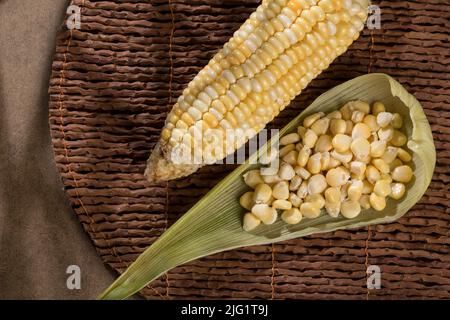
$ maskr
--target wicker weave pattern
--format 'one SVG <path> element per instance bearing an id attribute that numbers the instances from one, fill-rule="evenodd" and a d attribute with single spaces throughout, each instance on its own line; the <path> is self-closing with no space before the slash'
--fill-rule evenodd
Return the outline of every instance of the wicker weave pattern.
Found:
<path id="1" fill-rule="evenodd" d="M 234 167 L 228 166 L 210 166 L 187 178 L 164 185 L 149 185 L 143 177 L 146 159 L 157 140 L 167 112 L 184 87 L 259 3 L 255 0 L 202 0 L 102 1 L 74 0 L 73 4 L 81 5 L 82 21 L 81 30 L 68 31 L 64 29 L 59 33 L 50 86 L 50 123 L 56 161 L 73 208 L 105 263 L 120 273 L 172 223 Z M 388 73 L 398 80 L 421 101 L 433 129 L 438 159 L 432 183 L 424 198 L 403 218 L 395 223 L 372 227 L 369 242 L 367 229 L 341 231 L 294 240 L 269 246 L 257 246 L 218 254 L 198 260 L 175 269 L 143 290 L 142 294 L 148 298 L 272 298 L 331 299 L 450 298 L 449 211 L 450 151 L 450 88 L 450 36 L 447 30 L 450 13 L 446 0 L 419 0 L 415 1 L 373 1 L 382 9 L 382 30 L 366 31 L 353 46 L 303 92 L 275 121 L 274 126 L 280 128 L 322 92 L 348 79 L 371 71 Z M 382 289 L 366 291 L 365 263 L 380 265 L 382 272 Z"/>

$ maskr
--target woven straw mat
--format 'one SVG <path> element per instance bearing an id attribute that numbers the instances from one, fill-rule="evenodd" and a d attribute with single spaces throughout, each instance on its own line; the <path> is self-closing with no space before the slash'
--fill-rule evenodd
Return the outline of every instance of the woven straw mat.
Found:
<path id="1" fill-rule="evenodd" d="M 160 185 L 149 185 L 143 177 L 146 161 L 158 137 L 168 111 L 188 83 L 258 5 L 258 0 L 153 0 L 103 1 L 73 0 L 81 9 L 81 29 L 69 31 L 64 26 L 58 34 L 50 85 L 50 124 L 56 162 L 72 207 L 105 264 L 121 273 L 172 224 L 234 167 L 223 165 L 208 166 L 188 178 Z M 436 170 L 426 195 L 401 219 L 394 223 L 317 235 L 270 245 L 247 247 L 202 258 L 172 270 L 141 291 L 142 296 L 151 299 L 216 298 L 308 299 L 341 299 L 450 298 L 449 214 L 450 114 L 450 40 L 449 31 L 450 7 L 447 0 L 418 0 L 414 1 L 372 1 L 381 8 L 382 29 L 365 30 L 360 38 L 296 99 L 270 126 L 280 128 L 323 92 L 351 78 L 371 72 L 384 72 L 396 78 L 422 103 L 433 131 L 437 152 Z M 382 272 L 382 289 L 367 290 L 365 268 L 369 265 L 378 265 Z"/>

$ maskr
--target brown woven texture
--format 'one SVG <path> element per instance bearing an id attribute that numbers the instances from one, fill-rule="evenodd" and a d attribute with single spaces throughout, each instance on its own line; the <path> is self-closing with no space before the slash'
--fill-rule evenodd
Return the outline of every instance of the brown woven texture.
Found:
<path id="1" fill-rule="evenodd" d="M 72 3 L 81 6 L 82 22 L 81 29 L 70 31 L 64 28 L 59 32 L 50 85 L 50 123 L 56 162 L 71 204 L 106 265 L 121 272 L 178 218 L 234 167 L 224 165 L 210 166 L 187 178 L 164 185 L 149 185 L 143 178 L 146 160 L 157 140 L 167 112 L 186 85 L 258 5 L 257 0 L 206 0 L 100 1 L 76 0 Z M 399 222 L 354 230 L 322 234 L 265 246 L 249 247 L 209 256 L 176 268 L 140 292 L 144 297 L 160 299 L 203 298 L 332 299 L 450 298 L 449 214 L 450 148 L 450 39 L 449 32 L 450 10 L 447 0 L 372 1 L 382 9 L 382 30 L 366 30 L 345 55 L 339 58 L 284 111 L 271 126 L 282 127 L 320 94 L 344 81 L 369 72 L 384 72 L 396 78 L 422 103 L 433 131 L 437 153 L 436 171 L 426 195 Z M 382 272 L 382 289 L 368 290 L 366 284 L 366 265 L 379 265 Z"/>

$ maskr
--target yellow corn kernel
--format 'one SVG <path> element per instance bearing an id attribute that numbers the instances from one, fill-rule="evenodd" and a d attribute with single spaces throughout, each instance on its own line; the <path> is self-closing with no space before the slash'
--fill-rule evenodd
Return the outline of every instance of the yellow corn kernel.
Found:
<path id="1" fill-rule="evenodd" d="M 350 164 L 350 171 L 353 176 L 358 179 L 360 179 L 364 177 L 365 175 L 366 167 L 367 167 L 366 163 L 358 161 L 352 161 Z"/>
<path id="2" fill-rule="evenodd" d="M 381 112 L 383 112 L 385 111 L 385 107 L 383 103 L 379 102 L 375 102 L 372 107 L 372 113 L 375 117 L 376 116 Z"/>
<path id="3" fill-rule="evenodd" d="M 294 177 L 290 180 L 289 185 L 289 190 L 292 191 L 297 191 L 301 184 L 303 180 L 302 179 L 300 176 L 296 175 L 294 171 Z"/>
<path id="4" fill-rule="evenodd" d="M 311 173 L 303 167 L 299 166 L 296 166 L 294 169 L 294 170 L 298 176 L 300 176 L 303 180 L 307 180 L 311 175 Z"/>
<path id="5" fill-rule="evenodd" d="M 392 126 L 390 125 L 387 126 L 378 130 L 377 134 L 380 140 L 383 140 L 387 142 L 391 141 L 391 138 L 392 140 L 394 134 L 394 130 Z"/>
<path id="6" fill-rule="evenodd" d="M 394 159 L 391 163 L 389 163 L 390 170 L 391 172 L 397 167 L 403 165 L 403 162 L 399 159 L 398 158 Z"/>
<path id="7" fill-rule="evenodd" d="M 263 184 L 259 184 L 255 189 L 253 197 L 253 201 L 257 204 L 263 203 L 267 203 L 270 199 L 272 195 L 272 190 L 268 184 L 262 183 Z"/>
<path id="8" fill-rule="evenodd" d="M 300 199 L 304 199 L 307 196 L 308 192 L 308 183 L 307 181 L 303 181 L 296 193 L 297 195 Z"/>
<path id="9" fill-rule="evenodd" d="M 354 139 L 351 144 L 351 150 L 357 160 L 362 161 L 367 161 L 368 158 L 370 154 L 370 144 L 366 138 L 362 137 L 357 137 L 359 138 Z"/>
<path id="10" fill-rule="evenodd" d="M 282 180 L 277 174 L 272 174 L 274 175 L 262 175 L 263 182 L 270 185 L 273 184 L 283 181 Z"/>
<path id="11" fill-rule="evenodd" d="M 350 120 L 346 120 L 346 131 L 344 133 L 351 136 L 353 131 L 354 125 L 352 121 Z"/>
<path id="12" fill-rule="evenodd" d="M 244 99 L 246 97 L 247 93 L 245 91 L 245 87 L 244 89 L 238 84 L 234 84 L 230 87 L 230 91 L 239 99 L 239 102 L 238 103 Z"/>
<path id="13" fill-rule="evenodd" d="M 351 121 L 355 123 L 358 123 L 363 121 L 365 114 L 361 111 L 356 110 L 352 112 Z"/>
<path id="14" fill-rule="evenodd" d="M 327 182 L 325 177 L 321 174 L 316 174 L 312 176 L 311 176 L 308 182 L 308 192 L 310 195 L 319 194 L 323 192 L 327 187 Z"/>
<path id="15" fill-rule="evenodd" d="M 326 117 L 330 119 L 330 132 L 331 130 L 331 125 L 333 120 L 342 119 L 342 115 L 339 110 L 336 110 L 326 115 Z M 341 133 L 340 131 L 339 133 Z M 345 121 L 344 122 L 345 124 Z"/>
<path id="16" fill-rule="evenodd" d="M 318 112 L 306 117 L 305 118 L 303 121 L 303 126 L 304 128 L 308 128 L 312 126 L 313 123 L 325 115 L 324 114 L 323 112 Z"/>
<path id="17" fill-rule="evenodd" d="M 332 157 L 331 158 L 331 153 L 330 155 L 330 159 L 328 163 L 328 167 L 326 168 L 327 170 L 338 167 L 339 166 L 342 164 L 340 161 Z"/>
<path id="18" fill-rule="evenodd" d="M 338 152 L 335 150 L 334 150 L 330 153 L 331 155 L 331 157 L 345 164 L 351 161 L 353 157 L 353 153 L 349 150 L 348 150 L 344 152 Z"/>
<path id="19" fill-rule="evenodd" d="M 406 189 L 405 185 L 402 183 L 392 183 L 391 186 L 391 192 L 389 196 L 394 199 L 397 200 L 401 199 L 404 196 Z"/>
<path id="20" fill-rule="evenodd" d="M 370 105 L 366 102 L 358 100 L 354 100 L 356 101 L 352 101 L 348 102 L 348 106 L 349 105 L 351 110 L 354 111 L 359 111 L 365 114 L 371 113 L 370 112 Z"/>
<path id="21" fill-rule="evenodd" d="M 283 200 L 277 199 L 276 201 L 275 199 L 271 205 L 274 209 L 284 210 L 288 210 L 292 208 L 292 203 L 287 200 Z"/>
<path id="22" fill-rule="evenodd" d="M 302 139 L 303 139 L 307 130 L 305 127 L 301 126 L 300 125 L 297 129 L 297 132 Z"/>
<path id="23" fill-rule="evenodd" d="M 273 186 L 272 195 L 275 199 L 280 200 L 284 200 L 288 199 L 289 195 L 289 184 L 285 181 L 280 181 Z"/>
<path id="24" fill-rule="evenodd" d="M 310 219 L 317 218 L 320 214 L 320 208 L 316 205 L 312 203 L 308 202 L 303 202 L 300 207 L 300 211 L 302 215 L 303 216 Z"/>
<path id="25" fill-rule="evenodd" d="M 322 209 L 323 208 L 325 204 L 325 200 L 324 197 L 320 194 L 310 194 L 306 196 L 305 201 L 305 202 L 309 202 L 314 204 L 315 205 L 320 209 Z"/>
<path id="26" fill-rule="evenodd" d="M 371 192 L 369 199 L 371 207 L 375 209 L 377 211 L 382 211 L 386 206 L 386 201 L 385 197 L 377 195 L 378 194 L 372 193 Z"/>
<path id="27" fill-rule="evenodd" d="M 342 186 L 347 182 L 350 177 L 349 173 L 341 167 L 331 169 L 327 172 L 326 177 L 326 182 L 332 187 L 338 187 Z"/>
<path id="28" fill-rule="evenodd" d="M 177 127 L 178 126 L 178 122 L 182 121 L 182 122 L 188 126 L 190 126 L 194 125 L 194 120 L 189 113 L 184 113 L 181 117 L 181 121 L 180 119 L 177 123 Z"/>
<path id="29" fill-rule="evenodd" d="M 359 202 L 362 208 L 365 209 L 369 209 L 370 207 L 370 196 L 366 194 L 363 194 L 359 200 Z"/>
<path id="30" fill-rule="evenodd" d="M 240 198 L 240 205 L 244 208 L 248 210 L 252 210 L 251 209 L 255 203 L 254 202 L 253 198 L 254 194 L 253 192 L 245 192 Z"/>
<path id="31" fill-rule="evenodd" d="M 331 138 L 329 135 L 323 134 L 324 135 L 320 135 L 316 143 L 314 151 L 317 152 L 325 152 L 329 151 L 333 147 Z"/>
<path id="32" fill-rule="evenodd" d="M 263 184 L 264 182 L 260 174 L 260 171 L 258 170 L 250 170 L 243 175 L 244 181 L 247 185 L 253 189 L 255 189 L 259 184 Z"/>
<path id="33" fill-rule="evenodd" d="M 296 193 L 292 192 L 291 192 L 288 199 L 292 204 L 292 206 L 297 208 L 300 207 L 301 203 L 303 202 L 302 200 Z"/>
<path id="34" fill-rule="evenodd" d="M 400 148 L 389 146 L 388 146 L 384 153 L 381 157 L 385 162 L 389 164 L 390 163 L 395 160 L 398 154 L 398 149 Z"/>
<path id="35" fill-rule="evenodd" d="M 316 174 L 320 172 L 321 168 L 321 153 L 316 153 L 309 157 L 306 168 L 311 174 Z"/>
<path id="36" fill-rule="evenodd" d="M 375 183 L 373 192 L 379 196 L 385 197 L 389 195 L 391 192 L 391 186 L 390 181 L 386 180 L 380 180 Z"/>
<path id="37" fill-rule="evenodd" d="M 206 112 L 203 116 L 203 120 L 212 128 L 217 127 L 219 123 L 216 118 L 216 117 L 211 114 L 210 112 Z"/>
<path id="38" fill-rule="evenodd" d="M 272 224 L 276 221 L 277 217 L 277 210 L 271 207 L 267 204 L 255 204 L 252 208 L 251 213 L 262 221 L 264 224 L 268 225 Z"/>
<path id="39" fill-rule="evenodd" d="M 334 149 L 338 152 L 344 152 L 350 149 L 350 147 L 352 140 L 350 136 L 343 134 L 340 133 L 336 134 L 332 140 L 332 145 Z"/>
<path id="40" fill-rule="evenodd" d="M 324 194 L 325 196 L 326 201 L 330 203 L 340 202 L 340 189 L 337 187 L 330 187 L 326 189 Z"/>
<path id="41" fill-rule="evenodd" d="M 295 150 L 295 145 L 293 144 L 289 144 L 280 149 L 279 154 L 280 158 L 282 158 L 290 152 L 294 150 Z"/>
<path id="42" fill-rule="evenodd" d="M 378 169 L 372 165 L 368 165 L 366 171 L 366 177 L 369 182 L 373 185 L 379 180 L 382 178 Z"/>
<path id="43" fill-rule="evenodd" d="M 391 141 L 390 139 L 390 143 L 394 146 L 400 147 L 406 144 L 407 141 L 407 137 L 401 132 L 397 130 L 393 130 L 393 135 Z"/>
<path id="44" fill-rule="evenodd" d="M 363 180 L 363 188 L 362 193 L 365 194 L 369 194 L 373 192 L 373 185 L 367 180 Z"/>
<path id="45" fill-rule="evenodd" d="M 293 166 L 294 166 L 297 164 L 298 154 L 299 154 L 297 150 L 294 149 L 286 154 L 286 155 L 282 157 L 283 161 Z"/>
<path id="46" fill-rule="evenodd" d="M 330 202 L 326 201 L 325 204 L 325 209 L 330 216 L 334 218 L 337 218 L 339 215 L 341 206 L 341 202 Z"/>
<path id="47" fill-rule="evenodd" d="M 362 194 L 363 184 L 364 183 L 360 180 L 355 180 L 353 181 L 352 181 L 347 190 L 347 195 L 350 200 L 354 201 L 358 201 Z"/>
<path id="48" fill-rule="evenodd" d="M 227 96 L 229 95 L 221 95 L 219 99 L 221 103 L 225 106 L 227 110 L 232 110 L 234 107 L 233 101 Z"/>
<path id="49" fill-rule="evenodd" d="M 216 110 L 217 112 L 221 114 L 225 114 L 227 110 L 226 106 L 223 104 L 221 100 L 217 99 L 214 99 L 211 104 L 212 108 Z"/>
<path id="50" fill-rule="evenodd" d="M 367 125 L 369 128 L 371 132 L 375 132 L 379 130 L 380 127 L 379 126 L 377 122 L 377 118 L 373 115 L 372 114 L 368 114 L 364 116 L 363 123 Z"/>
<path id="51" fill-rule="evenodd" d="M 380 175 L 380 179 L 382 180 L 386 180 L 390 182 L 390 184 L 393 180 L 391 176 L 390 175 L 390 174 L 385 173 L 381 173 Z"/>
<path id="52" fill-rule="evenodd" d="M 311 149 L 314 148 L 316 142 L 318 138 L 317 134 L 313 131 L 309 129 L 305 132 L 303 139 L 303 144 Z"/>
<path id="53" fill-rule="evenodd" d="M 400 148 L 396 151 L 398 151 L 397 156 L 401 161 L 406 162 L 410 162 L 412 159 L 411 155 L 406 151 L 403 149 Z"/>
<path id="54" fill-rule="evenodd" d="M 353 128 L 352 133 L 352 139 L 362 138 L 367 139 L 370 137 L 371 133 L 369 126 L 364 123 L 356 123 Z"/>
<path id="55" fill-rule="evenodd" d="M 348 103 L 341 107 L 340 111 L 342 115 L 342 119 L 346 120 L 346 121 L 351 119 L 351 116 L 352 110 L 349 103 Z"/>
<path id="56" fill-rule="evenodd" d="M 290 208 L 292 209 L 286 210 L 282 213 L 281 217 L 284 222 L 288 224 L 298 224 L 302 219 L 302 215 L 299 209 L 295 208 Z"/>
<path id="57" fill-rule="evenodd" d="M 387 144 L 386 145 L 386 141 L 382 140 L 379 140 L 371 142 L 370 147 L 370 156 L 373 157 L 380 157 L 385 153 Z"/>
<path id="58" fill-rule="evenodd" d="M 306 146 L 303 146 L 298 155 L 297 162 L 298 165 L 303 167 L 306 166 L 307 163 L 312 152 L 310 148 Z"/>
<path id="59" fill-rule="evenodd" d="M 247 232 L 253 230 L 260 225 L 261 222 L 262 221 L 253 214 L 249 212 L 245 214 L 243 220 L 243 230 Z"/>
<path id="60" fill-rule="evenodd" d="M 397 129 L 401 128 L 403 124 L 403 120 L 400 114 L 398 113 L 394 113 L 393 115 L 392 122 L 391 122 L 393 127 L 396 129 Z"/>
<path id="61" fill-rule="evenodd" d="M 281 179 L 286 180 L 290 180 L 296 176 L 295 172 L 292 166 L 288 163 L 283 163 L 280 167 L 279 172 L 278 170 L 278 175 Z M 294 158 L 294 162 L 296 162 L 296 157 L 297 159 L 296 155 Z M 295 152 L 297 151 L 293 151 L 291 152 Z"/>
<path id="62" fill-rule="evenodd" d="M 377 124 L 382 128 L 384 128 L 391 124 L 393 117 L 392 113 L 388 112 L 381 112 L 379 113 L 378 113 L 376 118 L 377 120 Z"/>
<path id="63" fill-rule="evenodd" d="M 346 200 L 341 205 L 341 213 L 345 218 L 350 219 L 357 217 L 361 211 L 361 207 L 358 201 Z"/>
<path id="64" fill-rule="evenodd" d="M 304 8 L 301 1 L 295 0 L 289 0 L 286 6 L 290 9 L 297 15 L 299 15 Z"/>
<path id="65" fill-rule="evenodd" d="M 372 163 L 380 172 L 380 173 L 385 174 L 389 173 L 390 171 L 389 165 L 382 159 L 374 159 L 373 158 Z"/>
<path id="66" fill-rule="evenodd" d="M 259 163 L 264 164 L 269 164 L 273 162 L 278 156 L 278 151 L 274 148 L 269 149 L 271 150 L 264 150 L 260 155 L 258 161 L 259 159 Z"/>
<path id="67" fill-rule="evenodd" d="M 331 119 L 330 124 L 330 132 L 334 135 L 340 134 L 344 134 L 346 131 L 346 121 L 343 119 L 340 118 L 336 119 Z"/>
<path id="68" fill-rule="evenodd" d="M 329 119 L 325 117 L 320 119 L 319 119 L 312 124 L 311 126 L 311 130 L 315 132 L 317 136 L 323 135 L 327 132 L 329 127 L 330 119 Z"/>
<path id="69" fill-rule="evenodd" d="M 404 183 L 408 183 L 413 177 L 413 172 L 410 166 L 406 165 L 402 165 L 402 166 L 397 167 L 393 170 L 392 175 L 393 180 Z"/>
<path id="70" fill-rule="evenodd" d="M 299 140 L 300 142 L 300 136 L 297 134 L 299 133 L 292 133 L 286 135 L 281 138 L 280 137 L 279 144 L 281 145 L 285 145 L 297 143 Z"/>
<path id="71" fill-rule="evenodd" d="M 331 156 L 329 152 L 322 152 L 321 155 L 321 171 L 326 170 L 328 170 L 330 164 L 331 158 Z"/>
<path id="72" fill-rule="evenodd" d="M 176 124 L 178 120 L 180 120 L 179 116 L 175 114 L 173 114 L 169 116 L 169 122 L 175 125 Z"/>
<path id="73" fill-rule="evenodd" d="M 171 135 L 171 130 L 170 130 L 166 128 L 162 130 L 161 137 L 164 141 L 168 141 L 170 139 Z"/>

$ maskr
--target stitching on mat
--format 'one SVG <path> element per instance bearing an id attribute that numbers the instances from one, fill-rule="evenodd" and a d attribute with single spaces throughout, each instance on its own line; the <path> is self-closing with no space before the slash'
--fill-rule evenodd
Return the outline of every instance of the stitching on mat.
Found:
<path id="1" fill-rule="evenodd" d="M 69 31 L 69 37 L 64 54 L 63 55 L 64 59 L 62 67 L 60 74 L 60 79 L 58 87 L 59 91 L 58 102 L 59 106 L 60 120 L 60 131 L 62 135 L 62 139 L 64 150 L 64 154 L 66 162 L 66 166 L 67 170 L 73 181 L 75 186 L 74 190 L 77 198 L 85 214 L 89 220 L 88 226 L 90 230 L 90 233 L 95 234 L 93 226 L 95 222 L 93 218 L 89 213 L 86 208 L 82 200 L 78 191 L 79 187 L 77 178 L 75 176 L 75 172 L 72 170 L 70 160 L 67 143 L 66 134 L 64 127 L 64 122 L 63 111 L 65 110 L 63 101 L 64 95 L 62 87 L 65 80 L 65 73 L 67 65 L 67 55 L 69 52 L 73 37 L 73 31 L 71 28 Z M 108 244 L 109 250 L 118 260 L 119 264 L 123 264 L 128 268 L 128 263 L 122 260 L 120 255 L 117 252 L 114 245 L 112 245 L 110 241 L 102 231 L 98 231 L 102 237 L 104 241 Z M 155 288 L 148 286 L 155 292 L 162 297 L 162 296 Z M 81 9 L 85 6 L 85 1 L 87 0 L 82 0 Z M 72 5 L 74 1 L 70 1 L 70 5 Z"/>
<path id="2" fill-rule="evenodd" d="M 369 243 L 371 239 L 371 227 L 372 226 L 368 225 L 367 230 L 367 237 L 365 243 L 364 251 L 365 257 L 365 261 L 366 283 L 366 300 L 370 300 L 370 291 L 367 285 L 367 281 L 369 276 L 367 272 L 367 271 L 369 264 Z M 370 29 L 370 41 L 369 56 L 369 60 L 367 73 L 371 73 L 372 68 L 373 64 L 373 51 L 375 42 L 374 39 L 374 29 Z"/>
<path id="3" fill-rule="evenodd" d="M 365 246 L 364 250 L 365 256 L 366 281 L 368 280 L 368 276 L 367 271 L 369 264 L 369 244 L 371 237 L 371 227 L 370 224 L 367 228 L 367 237 L 365 242 Z M 369 300 L 370 292 L 366 282 L 366 300 Z"/>
<path id="4" fill-rule="evenodd" d="M 73 37 L 73 31 L 71 28 L 69 31 L 69 38 L 66 47 L 66 49 L 63 55 L 64 59 L 61 72 L 60 71 L 59 93 L 58 100 L 60 116 L 60 129 L 63 139 L 63 144 L 66 162 L 66 166 L 71 177 L 75 185 L 75 190 L 76 197 L 80 204 L 84 212 L 89 219 L 88 227 L 89 227 L 91 233 L 95 233 L 93 226 L 94 222 L 95 223 L 92 217 L 88 212 L 84 204 L 81 199 L 80 195 L 78 191 L 79 187 L 77 178 L 75 176 L 75 172 L 72 170 L 70 160 L 67 143 L 66 134 L 64 130 L 64 123 L 63 112 L 64 106 L 63 99 L 64 95 L 62 87 L 65 80 L 65 73 L 67 65 L 67 55 L 69 51 L 72 41 Z M 99 231 L 105 241 L 109 242 L 103 232 Z M 117 255 L 113 246 L 113 255 Z M 82 6 L 84 6 L 85 0 L 82 1 Z M 71 1 L 71 5 L 74 3 Z"/>
<path id="5" fill-rule="evenodd" d="M 272 264 L 271 275 L 271 283 L 270 281 L 271 289 L 271 300 L 274 300 L 275 298 L 275 288 L 274 284 L 275 268 L 275 245 L 276 244 L 272 243 L 271 248 L 271 260 Z"/>
<path id="6" fill-rule="evenodd" d="M 171 19 L 171 30 L 169 40 L 169 50 L 168 54 L 169 58 L 169 83 L 168 92 L 169 96 L 168 105 L 168 111 L 169 113 L 172 106 L 173 93 L 172 91 L 173 79 L 173 71 L 174 67 L 173 56 L 173 40 L 175 28 L 175 18 L 172 4 L 172 0 L 168 0 L 168 5 L 170 13 Z M 169 186 L 169 182 L 167 180 L 165 187 L 166 193 L 166 197 L 165 214 L 164 212 L 165 220 L 165 230 L 167 230 L 169 217 L 168 218 L 169 198 L 169 194 L 170 190 Z M 166 297 L 168 298 L 170 295 L 170 286 L 169 271 L 165 273 L 166 287 Z"/>
<path id="7" fill-rule="evenodd" d="M 370 32 L 370 41 L 369 56 L 369 60 L 367 73 L 371 73 L 371 71 L 373 64 L 373 53 L 375 41 L 374 40 L 374 29 L 371 29 Z"/>

